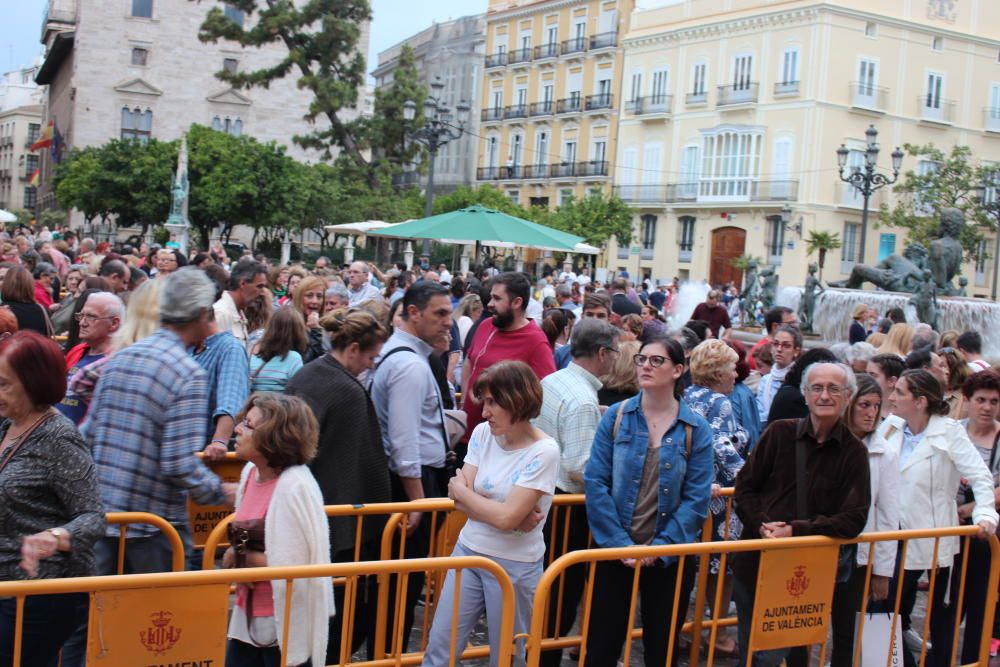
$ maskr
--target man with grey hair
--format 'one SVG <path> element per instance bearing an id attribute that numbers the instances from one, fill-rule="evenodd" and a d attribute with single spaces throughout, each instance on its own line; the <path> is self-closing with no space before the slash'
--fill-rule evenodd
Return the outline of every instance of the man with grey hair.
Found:
<path id="1" fill-rule="evenodd" d="M 330 312 L 335 309 L 348 307 L 350 304 L 350 295 L 346 286 L 339 282 L 335 282 L 325 291 L 325 305 L 324 312 Z"/>
<path id="2" fill-rule="evenodd" d="M 166 278 L 159 297 L 160 328 L 148 337 L 116 353 L 106 364 L 92 400 L 92 408 L 83 433 L 91 446 L 101 488 L 104 509 L 109 512 L 151 512 L 164 518 L 176 528 L 189 552 L 191 544 L 191 532 L 187 515 L 188 496 L 200 504 L 233 506 L 236 484 L 224 484 L 195 455 L 208 442 L 209 402 L 205 373 L 188 353 L 188 349 L 200 346 L 212 329 L 211 312 L 216 286 L 200 269 L 184 267 Z M 129 528 L 125 556 L 125 573 L 165 572 L 171 569 L 172 546 L 155 527 L 138 525 Z M 107 535 L 94 546 L 98 574 L 115 574 L 118 543 L 116 527 L 109 527 Z"/>
<path id="3" fill-rule="evenodd" d="M 581 321 L 573 327 L 570 345 L 571 361 L 567 367 L 542 378 L 543 400 L 539 416 L 532 421 L 534 425 L 557 441 L 561 451 L 560 467 L 555 490 L 555 494 L 578 494 L 584 492 L 583 473 L 602 413 L 598 401 L 598 391 L 602 385 L 601 377 L 610 373 L 619 354 L 618 342 L 621 331 L 605 320 L 590 318 Z M 548 553 L 558 556 L 569 551 L 588 548 L 589 529 L 585 506 L 575 506 L 567 517 L 552 511 L 543 533 L 546 539 Z M 579 566 L 568 569 L 562 591 L 562 611 L 557 636 L 565 636 L 571 630 L 584 586 L 585 567 Z M 543 652 L 541 663 L 544 667 L 559 667 L 562 654 L 561 649 Z M 549 627 L 546 636 L 555 631 L 556 609 L 560 596 L 556 595 L 550 599 Z M 550 535 L 564 536 L 568 520 L 568 543 L 551 544 Z"/>
<path id="4" fill-rule="evenodd" d="M 271 298 L 267 278 L 267 269 L 265 265 L 252 259 L 241 259 L 232 269 L 229 278 L 228 290 L 224 291 L 214 306 L 214 317 L 220 331 L 230 332 L 245 348 L 249 335 L 246 319 L 243 312 L 251 303 L 267 298 Z"/>
<path id="5" fill-rule="evenodd" d="M 936 352 L 941 335 L 928 324 L 922 322 L 914 326 L 914 331 L 911 343 L 911 352 L 926 350 Z"/>
<path id="6" fill-rule="evenodd" d="M 370 283 L 369 266 L 364 262 L 360 261 L 356 261 L 351 263 L 347 271 L 350 306 L 356 306 L 368 301 L 379 301 L 383 299 L 380 290 Z"/>
<path id="7" fill-rule="evenodd" d="M 822 535 L 835 538 L 850 539 L 861 533 L 866 524 L 871 497 L 867 448 L 850 431 L 841 419 L 857 388 L 853 370 L 844 364 L 820 362 L 808 366 L 802 375 L 801 388 L 809 410 L 809 417 L 774 421 L 766 429 L 737 476 L 734 501 L 737 512 L 743 523 L 742 539 L 776 539 L 794 536 Z M 759 556 L 757 552 L 744 552 L 733 556 L 734 592 L 738 613 L 740 664 L 745 664 L 754 602 Z M 753 657 L 754 665 L 778 665 L 791 650 L 804 659 L 804 648 L 756 652 Z M 854 567 L 856 547 L 850 547 L 840 560 L 844 568 L 838 568 L 838 581 L 846 581 Z"/>
<path id="8" fill-rule="evenodd" d="M 82 342 L 70 349 L 66 355 L 67 383 L 67 392 L 63 399 L 56 407 L 66 417 L 79 425 L 85 416 L 89 404 L 85 398 L 76 394 L 70 381 L 78 372 L 91 365 L 100 361 L 111 353 L 113 335 L 117 332 L 124 320 L 125 308 L 120 298 L 109 292 L 97 292 L 89 295 L 83 307 L 75 316 L 79 326 L 79 337 Z"/>
<path id="9" fill-rule="evenodd" d="M 872 345 L 864 341 L 860 341 L 851 345 L 847 351 L 845 361 L 852 369 L 856 373 L 862 373 L 866 372 L 868 363 L 877 353 L 877 349 Z"/>

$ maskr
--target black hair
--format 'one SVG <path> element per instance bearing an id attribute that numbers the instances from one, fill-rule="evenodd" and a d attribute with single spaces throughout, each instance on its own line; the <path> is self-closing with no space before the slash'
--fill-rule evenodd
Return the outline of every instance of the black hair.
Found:
<path id="1" fill-rule="evenodd" d="M 531 284 L 527 277 L 522 273 L 513 271 L 508 271 L 498 274 L 492 281 L 491 286 L 502 285 L 504 286 L 510 299 L 521 298 L 522 302 L 520 309 L 522 311 L 526 310 L 530 299 L 531 289 Z"/>
<path id="2" fill-rule="evenodd" d="M 421 279 L 410 285 L 406 290 L 401 300 L 403 310 L 401 315 L 404 320 L 408 320 L 409 315 L 408 308 L 412 305 L 416 307 L 419 311 L 424 311 L 427 307 L 430 301 L 434 296 L 443 295 L 449 297 L 450 304 L 450 292 L 448 288 L 440 283 Z"/>
<path id="3" fill-rule="evenodd" d="M 268 275 L 268 268 L 263 263 L 253 260 L 241 260 L 234 265 L 229 276 L 229 290 L 235 290 L 239 289 L 241 281 L 252 282 L 256 275 L 261 274 Z"/>
<path id="4" fill-rule="evenodd" d="M 826 348 L 811 348 L 799 356 L 792 365 L 785 377 L 784 384 L 799 387 L 806 368 L 811 365 L 817 363 L 839 363 L 835 355 Z"/>
<path id="5" fill-rule="evenodd" d="M 657 333 L 649 336 L 645 341 L 641 343 L 640 352 L 650 345 L 657 344 L 661 345 L 665 348 L 669 360 L 675 365 L 684 365 L 686 360 L 684 350 L 680 342 L 669 336 Z M 674 384 L 674 396 L 678 401 L 682 398 L 684 387 L 684 383 L 679 380 Z"/>
<path id="6" fill-rule="evenodd" d="M 896 354 L 877 354 L 868 361 L 877 365 L 883 374 L 888 378 L 898 378 L 906 368 L 904 361 Z"/>
<path id="7" fill-rule="evenodd" d="M 769 309 L 765 314 L 764 320 L 766 333 L 770 334 L 775 325 L 780 326 L 783 322 L 784 314 L 790 314 L 793 312 L 790 308 L 781 306 L 776 306 Z"/>
<path id="8" fill-rule="evenodd" d="M 966 331 L 959 335 L 956 341 L 956 346 L 963 351 L 978 355 L 982 353 L 982 337 L 979 332 L 973 331 Z"/>

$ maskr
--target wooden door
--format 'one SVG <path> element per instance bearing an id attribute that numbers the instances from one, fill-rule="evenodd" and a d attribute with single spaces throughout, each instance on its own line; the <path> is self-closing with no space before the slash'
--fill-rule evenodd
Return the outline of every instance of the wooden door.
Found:
<path id="1" fill-rule="evenodd" d="M 732 261 L 744 254 L 746 235 L 745 230 L 735 227 L 724 227 L 712 231 L 712 237 L 709 282 L 713 287 L 732 282 L 741 289 L 743 275 L 741 271 L 732 266 Z"/>

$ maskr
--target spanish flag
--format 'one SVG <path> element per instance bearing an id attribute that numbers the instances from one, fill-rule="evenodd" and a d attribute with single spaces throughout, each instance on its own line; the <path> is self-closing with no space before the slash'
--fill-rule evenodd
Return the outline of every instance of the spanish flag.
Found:
<path id="1" fill-rule="evenodd" d="M 41 169 L 39 166 L 33 173 L 29 181 L 29 186 L 33 187 L 37 187 L 40 182 L 40 173 Z"/>
<path id="2" fill-rule="evenodd" d="M 31 146 L 29 150 L 32 151 L 36 151 L 42 148 L 50 147 L 53 141 L 54 125 L 54 120 L 49 120 L 46 126 L 38 138 Z"/>

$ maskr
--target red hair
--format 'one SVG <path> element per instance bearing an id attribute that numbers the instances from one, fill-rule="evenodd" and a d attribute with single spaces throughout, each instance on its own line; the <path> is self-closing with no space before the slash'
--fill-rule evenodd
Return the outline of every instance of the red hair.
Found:
<path id="1" fill-rule="evenodd" d="M 7 362 L 22 385 L 30 401 L 37 407 L 48 407 L 60 402 L 66 394 L 67 384 L 65 360 L 57 344 L 50 339 L 36 332 L 29 330 L 19 331 L 0 343 L 0 357 Z"/>

